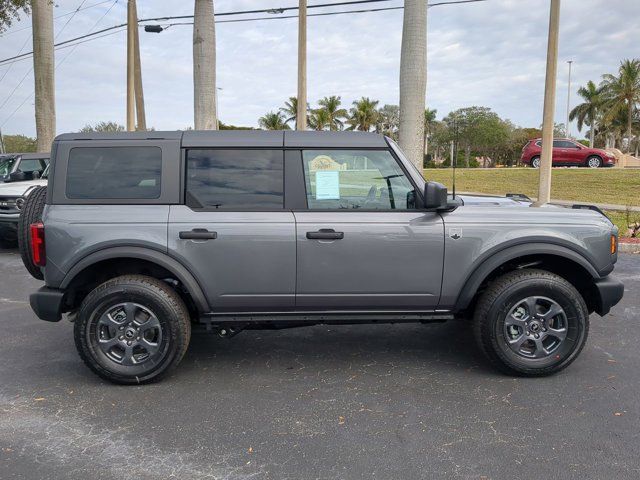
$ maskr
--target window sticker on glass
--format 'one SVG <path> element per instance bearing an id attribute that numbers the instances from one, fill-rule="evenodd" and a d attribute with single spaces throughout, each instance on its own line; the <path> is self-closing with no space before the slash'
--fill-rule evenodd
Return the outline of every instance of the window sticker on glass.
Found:
<path id="1" fill-rule="evenodd" d="M 340 171 L 316 171 L 316 200 L 336 200 L 340 199 L 339 178 Z"/>

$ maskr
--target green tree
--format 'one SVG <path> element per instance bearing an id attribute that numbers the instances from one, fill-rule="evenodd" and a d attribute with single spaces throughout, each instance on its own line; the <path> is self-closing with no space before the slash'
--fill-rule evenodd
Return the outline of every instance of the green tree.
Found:
<path id="1" fill-rule="evenodd" d="M 591 127 L 590 130 L 589 146 L 593 149 L 595 136 L 595 122 L 597 114 L 602 104 L 602 100 L 601 89 L 596 86 L 594 82 L 588 80 L 587 85 L 579 88 L 578 95 L 582 97 L 584 102 L 576 106 L 570 113 L 569 119 L 572 121 L 577 119 L 577 126 L 579 131 L 582 131 L 582 128 L 585 124 Z"/>
<path id="2" fill-rule="evenodd" d="M 294 129 L 297 128 L 297 123 L 296 119 L 297 115 L 297 106 L 298 104 L 297 97 L 289 97 L 289 100 L 285 102 L 285 106 L 280 108 L 279 112 L 283 114 L 285 118 L 285 123 L 289 124 L 292 121 L 294 125 Z M 309 106 L 307 103 L 307 111 L 309 111 Z"/>
<path id="3" fill-rule="evenodd" d="M 614 118 L 622 112 L 626 114 L 627 121 L 626 125 L 627 145 L 627 152 L 631 151 L 633 121 L 635 112 L 640 101 L 640 59 L 635 59 L 631 60 L 627 59 L 622 61 L 617 75 L 607 74 L 603 75 L 603 80 L 601 86 L 603 92 L 604 102 L 604 106 L 606 111 L 605 118 L 608 119 Z"/>
<path id="4" fill-rule="evenodd" d="M 321 108 L 310 111 L 312 112 L 308 117 L 308 123 L 311 128 L 318 131 L 327 130 L 327 129 L 331 130 L 332 123 L 330 113 L 326 109 Z"/>
<path id="5" fill-rule="evenodd" d="M 398 138 L 399 120 L 399 105 L 394 105 L 386 104 L 378 110 L 378 113 L 376 125 L 376 132 L 381 133 L 395 140 Z"/>
<path id="6" fill-rule="evenodd" d="M 259 125 L 262 129 L 269 130 L 289 130 L 290 128 L 287 124 L 285 118 L 281 112 L 276 112 L 272 111 L 267 113 L 258 120 Z"/>
<path id="7" fill-rule="evenodd" d="M 112 121 L 102 121 L 93 125 L 87 124 L 79 131 L 84 133 L 93 132 L 122 132 L 126 130 L 124 126 Z"/>
<path id="8" fill-rule="evenodd" d="M 329 130 L 334 131 L 344 129 L 344 120 L 348 115 L 347 109 L 341 108 L 341 96 L 331 96 L 329 97 L 324 97 L 318 101 L 320 108 L 315 111 L 321 110 L 325 112 L 321 115 L 328 117 L 328 122 Z"/>
<path id="9" fill-rule="evenodd" d="M 30 13 L 31 4 L 31 0 L 0 0 L 0 32 L 4 31 L 12 25 L 13 21 L 17 19 L 19 22 L 19 16 L 22 11 L 28 14 Z"/>
<path id="10" fill-rule="evenodd" d="M 424 130 L 425 134 L 424 139 L 424 154 L 427 155 L 428 153 L 428 148 L 429 138 L 437 121 L 437 109 L 432 109 L 426 108 L 424 112 Z"/>
<path id="11" fill-rule="evenodd" d="M 37 143 L 35 138 L 27 137 L 28 136 L 17 134 L 19 135 L 3 135 L 3 141 L 6 153 L 22 153 L 37 152 Z"/>
<path id="12" fill-rule="evenodd" d="M 377 106 L 379 102 L 378 100 L 372 100 L 368 97 L 362 97 L 361 99 L 353 102 L 353 106 L 350 110 L 350 116 L 348 121 L 349 125 L 349 130 L 358 130 L 368 132 L 376 125 L 378 118 Z"/>

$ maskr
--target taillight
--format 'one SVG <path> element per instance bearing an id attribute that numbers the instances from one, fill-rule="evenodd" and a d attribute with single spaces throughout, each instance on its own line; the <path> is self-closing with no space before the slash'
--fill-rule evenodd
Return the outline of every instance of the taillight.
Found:
<path id="1" fill-rule="evenodd" d="M 42 222 L 30 224 L 30 241 L 33 263 L 38 266 L 45 266 L 46 262 L 45 243 L 45 239 L 44 226 Z"/>

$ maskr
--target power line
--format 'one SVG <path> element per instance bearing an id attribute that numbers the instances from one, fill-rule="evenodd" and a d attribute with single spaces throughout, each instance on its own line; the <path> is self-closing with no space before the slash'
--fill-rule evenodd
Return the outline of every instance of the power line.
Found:
<path id="1" fill-rule="evenodd" d="M 70 15 L 74 15 L 77 11 L 81 11 L 89 9 L 109 2 L 112 0 L 104 0 L 97 3 L 87 6 L 83 8 L 70 11 L 59 15 L 54 17 L 54 20 Z M 0 38 L 6 36 L 22 31 L 33 28 L 30 24 L 21 28 L 12 30 L 8 32 L 1 33 Z"/>
<path id="2" fill-rule="evenodd" d="M 123 23 L 95 32 L 77 37 L 55 44 L 54 47 L 59 47 L 89 37 L 95 36 L 108 31 L 120 28 L 125 27 L 127 23 Z M 279 13 L 286 10 L 294 10 L 299 7 L 281 7 L 283 8 L 247 11 L 227 12 L 216 14 L 216 16 L 241 15 L 252 13 Z M 311 14 L 308 16 L 321 16 L 340 15 L 354 13 L 363 13 L 402 9 L 404 7 L 388 7 L 386 8 L 348 11 L 340 12 L 328 12 L 321 14 Z M 358 1 L 329 3 L 325 4 L 309 5 L 308 8 L 315 8 L 332 6 L 347 5 L 359 3 L 370 3 L 387 1 L 391 0 L 356 0 Z M 294 16 L 287 16 L 285 17 L 262 17 L 247 19 L 241 19 L 233 21 L 220 20 L 215 23 L 233 23 L 245 21 L 257 21 L 264 20 L 294 18 Z M 430 7 L 444 5 L 484 2 L 488 0 L 452 0 L 435 3 L 430 5 Z M 193 18 L 193 14 L 185 16 L 172 16 L 143 19 L 138 20 L 139 23 L 155 21 Z M 0 66 L 11 61 L 25 58 L 31 56 L 33 51 L 0 60 Z"/>
<path id="3" fill-rule="evenodd" d="M 34 94 L 32 91 L 12 112 L 3 122 L 0 126 L 4 126 L 14 115 Z M 90 33 L 104 18 L 113 8 L 118 2 L 118 0 L 113 0 L 113 3 L 93 25 L 89 30 Z M 57 71 L 59 66 L 63 64 L 66 59 L 70 56 L 78 45 L 85 42 L 79 42 L 71 46 L 72 50 L 54 66 Z M 101 38 L 104 36 L 113 35 L 111 34 L 120 33 L 118 31 L 96 38 Z M 76 13 L 81 10 L 79 8 L 74 12 Z M 28 75 L 33 69 L 33 68 L 26 74 Z M 24 81 L 24 77 L 21 82 Z M 58 35 L 62 32 L 60 31 Z"/>

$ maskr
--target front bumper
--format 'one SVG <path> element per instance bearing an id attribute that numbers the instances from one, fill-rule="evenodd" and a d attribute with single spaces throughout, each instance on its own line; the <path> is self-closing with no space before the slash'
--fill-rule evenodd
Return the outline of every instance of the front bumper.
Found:
<path id="1" fill-rule="evenodd" d="M 9 214 L 0 214 L 0 223 L 8 223 L 17 224 L 19 220 L 20 214 L 18 213 L 13 213 Z"/>
<path id="2" fill-rule="evenodd" d="M 595 312 L 602 316 L 608 314 L 611 308 L 617 304 L 622 298 L 624 294 L 624 284 L 613 276 L 608 276 L 595 281 L 595 285 L 597 292 L 596 305 Z"/>
<path id="3" fill-rule="evenodd" d="M 43 320 L 53 322 L 57 322 L 61 320 L 64 295 L 63 291 L 46 287 L 42 287 L 29 297 L 31 308 L 38 317 Z"/>

